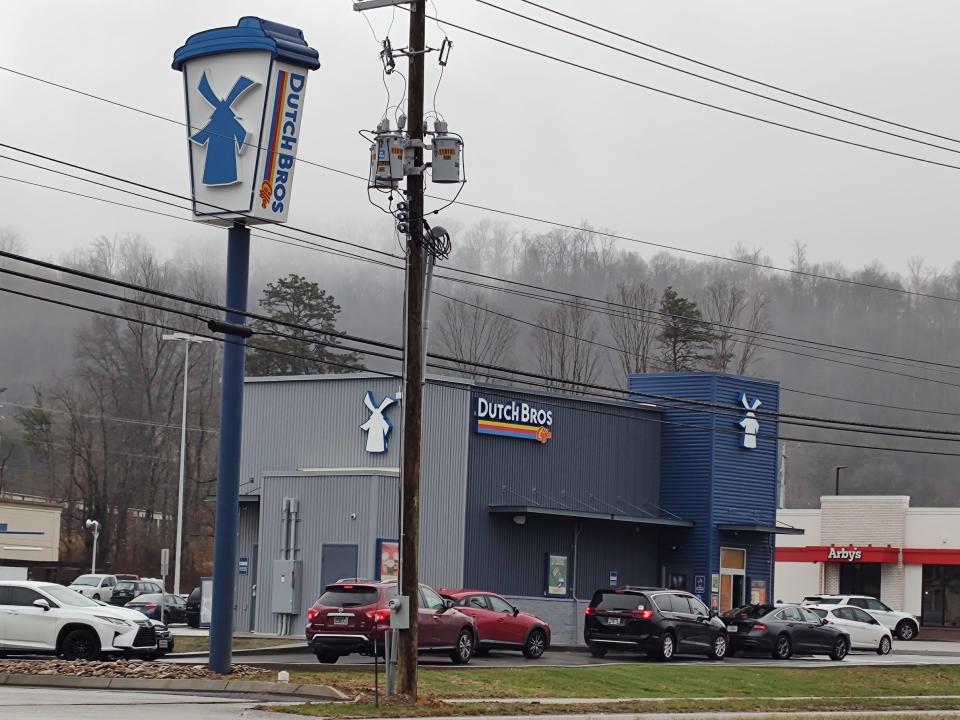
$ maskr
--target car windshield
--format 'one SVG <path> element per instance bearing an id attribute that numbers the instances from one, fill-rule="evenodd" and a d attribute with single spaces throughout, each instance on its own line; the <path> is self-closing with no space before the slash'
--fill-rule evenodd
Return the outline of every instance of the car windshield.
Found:
<path id="1" fill-rule="evenodd" d="M 594 596 L 591 606 L 601 611 L 624 612 L 631 612 L 650 604 L 645 596 L 640 594 L 607 592 L 599 592 Z"/>
<path id="2" fill-rule="evenodd" d="M 85 575 L 79 577 L 72 582 L 72 585 L 86 586 L 99 587 L 101 577 L 91 575 Z"/>
<path id="3" fill-rule="evenodd" d="M 61 586 L 52 584 L 41 586 L 41 590 L 56 600 L 61 605 L 80 607 L 99 607 L 99 603 L 89 599 L 77 592 Z"/>
<path id="4" fill-rule="evenodd" d="M 154 594 L 143 594 L 137 597 L 135 602 L 138 604 L 142 603 L 146 604 L 153 603 L 160 604 L 161 600 L 161 595 L 158 593 Z"/>
<path id="5" fill-rule="evenodd" d="M 756 619 L 764 616 L 774 609 L 772 605 L 758 604 L 748 605 L 739 607 L 730 612 L 729 616 L 742 619 Z"/>
<path id="6" fill-rule="evenodd" d="M 378 598 L 378 591 L 375 587 L 355 585 L 328 586 L 318 600 L 319 605 L 341 607 L 356 607 L 374 604 Z"/>

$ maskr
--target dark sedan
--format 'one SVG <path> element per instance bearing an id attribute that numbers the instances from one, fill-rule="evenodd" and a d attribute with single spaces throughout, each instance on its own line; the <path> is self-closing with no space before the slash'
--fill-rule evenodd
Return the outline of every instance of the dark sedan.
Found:
<path id="1" fill-rule="evenodd" d="M 157 620 L 167 625 L 174 623 L 186 623 L 186 608 L 184 600 L 179 596 L 166 593 L 164 606 L 163 597 L 160 593 L 142 595 L 127 603 L 125 607 L 140 612 L 150 619 Z M 163 617 L 160 616 L 163 611 Z"/>
<path id="2" fill-rule="evenodd" d="M 807 608 L 795 605 L 773 605 L 759 604 L 740 607 L 722 616 L 728 634 L 731 653 L 739 651 L 753 651 L 766 652 L 776 659 L 787 659 L 794 654 L 826 654 L 836 661 L 842 660 L 848 653 L 851 645 L 850 637 L 836 626 L 827 624 L 818 616 Z"/>
<path id="3" fill-rule="evenodd" d="M 196 587 L 189 595 L 186 601 L 186 621 L 189 626 L 193 628 L 199 628 L 200 624 L 201 587 Z"/>
<path id="4" fill-rule="evenodd" d="M 110 599 L 111 604 L 118 606 L 125 606 L 126 604 L 144 594 L 159 593 L 163 592 L 162 587 L 157 583 L 150 581 L 142 581 L 138 580 L 130 581 L 124 580 L 118 582 L 114 589 Z"/>

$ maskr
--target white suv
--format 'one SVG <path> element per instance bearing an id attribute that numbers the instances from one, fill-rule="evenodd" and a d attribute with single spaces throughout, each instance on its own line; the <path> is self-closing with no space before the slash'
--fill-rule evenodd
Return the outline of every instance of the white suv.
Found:
<path id="1" fill-rule="evenodd" d="M 72 590 L 76 591 L 89 598 L 109 603 L 111 601 L 113 590 L 117 584 L 117 579 L 114 575 L 100 574 L 86 574 L 75 579 L 68 587 Z"/>
<path id="2" fill-rule="evenodd" d="M 913 640 L 919 633 L 919 623 L 916 617 L 908 613 L 894 610 L 877 599 L 869 596 L 859 595 L 818 595 L 804 598 L 803 605 L 826 605 L 838 606 L 847 605 L 861 608 L 877 619 L 880 623 L 889 628 L 902 640 Z"/>
<path id="3" fill-rule="evenodd" d="M 16 652 L 51 653 L 66 659 L 94 660 L 103 655 L 155 655 L 157 651 L 157 637 L 154 625 L 137 611 L 104 605 L 60 585 L 49 583 L 22 581 L 0 581 L 0 655 Z"/>

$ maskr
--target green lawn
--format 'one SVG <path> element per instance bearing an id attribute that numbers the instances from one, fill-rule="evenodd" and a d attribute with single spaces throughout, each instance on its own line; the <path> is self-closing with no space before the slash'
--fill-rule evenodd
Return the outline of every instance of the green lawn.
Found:
<path id="1" fill-rule="evenodd" d="M 196 652 L 205 652 L 209 650 L 209 638 L 205 636 L 174 636 L 175 653 Z M 263 648 L 290 645 L 292 641 L 279 638 L 235 638 L 233 642 L 233 650 Z"/>
<path id="2" fill-rule="evenodd" d="M 540 697 L 569 698 L 666 698 L 790 696 L 847 697 L 913 695 L 960 695 L 960 665 L 934 665 L 907 667 L 875 667 L 831 665 L 825 668 L 755 668 L 718 665 L 714 667 L 650 664 L 562 668 L 477 669 L 464 671 L 424 670 L 419 671 L 420 695 L 429 698 L 535 698 Z M 372 673 L 340 672 L 307 672 L 291 670 L 291 682 L 333 685 L 352 696 L 372 699 Z"/>
<path id="3" fill-rule="evenodd" d="M 822 700 L 780 700 L 736 699 L 723 701 L 682 699 L 665 701 L 631 702 L 589 705 L 556 705 L 511 703 L 507 704 L 489 704 L 451 705 L 434 702 L 425 702 L 412 707 L 396 706 L 382 706 L 378 708 L 370 704 L 309 704 L 263 708 L 279 713 L 318 717 L 341 718 L 451 716 L 516 715 L 624 713 L 701 713 L 713 711 L 744 712 L 759 712 L 871 710 L 954 710 L 960 706 L 957 701 L 937 698 L 915 699 L 898 698 L 866 699 L 837 698 Z M 903 718 L 911 717 L 908 712 L 904 712 Z"/>

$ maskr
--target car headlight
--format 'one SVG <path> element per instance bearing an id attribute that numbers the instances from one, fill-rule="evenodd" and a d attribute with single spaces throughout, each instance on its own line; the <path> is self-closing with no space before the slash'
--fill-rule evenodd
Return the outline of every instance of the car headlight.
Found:
<path id="1" fill-rule="evenodd" d="M 130 627 L 132 624 L 127 621 L 122 619 L 106 616 L 95 615 L 98 620 L 111 624 L 124 627 Z"/>

